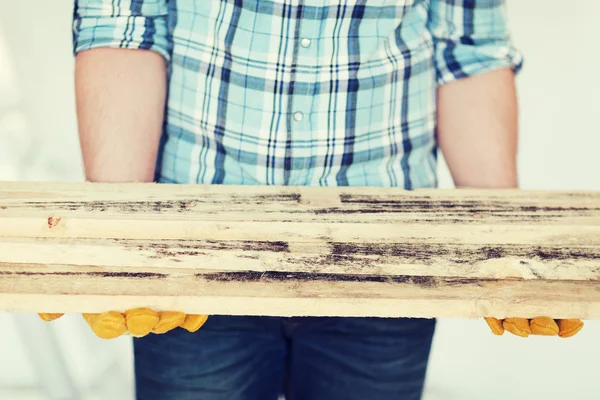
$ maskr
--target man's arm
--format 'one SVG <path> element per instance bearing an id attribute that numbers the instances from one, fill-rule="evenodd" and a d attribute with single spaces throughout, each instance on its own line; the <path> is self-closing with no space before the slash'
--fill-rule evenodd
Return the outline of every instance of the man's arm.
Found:
<path id="1" fill-rule="evenodd" d="M 518 186 L 516 162 L 517 150 L 517 102 L 513 72 L 509 69 L 504 69 L 462 79 L 441 86 L 438 91 L 438 141 L 456 186 L 461 187 L 494 188 L 513 188 Z"/>
<path id="2" fill-rule="evenodd" d="M 73 25 L 74 51 L 76 55 L 75 82 L 77 111 L 80 138 L 87 179 L 91 181 L 116 182 L 153 180 L 160 137 L 163 124 L 167 77 L 166 64 L 170 55 L 170 43 L 167 24 L 168 10 L 167 0 L 122 0 L 117 3 L 110 0 L 75 0 Z"/>
<path id="3" fill-rule="evenodd" d="M 166 88 L 166 65 L 163 57 L 152 51 L 99 48 L 79 53 L 76 58 L 75 81 L 77 112 L 80 139 L 87 180 L 106 182 L 152 181 L 154 177 L 158 147 L 162 130 Z"/>
<path id="4" fill-rule="evenodd" d="M 456 185 L 484 188 L 517 187 L 516 159 L 517 141 L 517 103 L 515 89 L 514 74 L 522 66 L 522 56 L 512 45 L 506 19 L 505 0 L 431 0 L 427 24 L 433 38 L 435 63 L 438 83 L 437 129 L 439 144 Z"/>

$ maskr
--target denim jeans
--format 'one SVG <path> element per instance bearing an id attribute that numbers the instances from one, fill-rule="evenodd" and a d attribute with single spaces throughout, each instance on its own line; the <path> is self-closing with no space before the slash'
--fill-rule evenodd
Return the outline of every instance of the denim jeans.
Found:
<path id="1" fill-rule="evenodd" d="M 343 317 L 303 318 L 211 316 L 200 330 L 192 334 L 180 328 L 163 335 L 151 335 L 134 340 L 137 399 L 143 400 L 274 400 L 283 392 L 289 400 L 417 400 L 421 398 L 433 333 L 436 320 L 413 319 L 347 318 Z"/>

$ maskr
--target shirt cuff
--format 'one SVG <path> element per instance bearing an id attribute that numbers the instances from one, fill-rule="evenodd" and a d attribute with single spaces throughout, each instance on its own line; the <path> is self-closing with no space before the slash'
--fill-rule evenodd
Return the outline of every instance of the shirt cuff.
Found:
<path id="1" fill-rule="evenodd" d="M 152 17 L 130 16 L 118 16 L 114 17 L 81 17 L 74 20 L 73 29 L 73 50 L 75 54 L 85 50 L 100 48 L 145 49 L 157 52 L 168 61 L 170 60 L 171 44 L 168 34 L 166 17 L 160 16 Z"/>
<path id="2" fill-rule="evenodd" d="M 469 39 L 460 41 L 441 40 L 436 42 L 435 49 L 436 70 L 438 85 L 442 85 L 453 81 L 459 79 L 501 69 L 509 68 L 517 75 L 523 66 L 523 55 L 514 47 L 510 41 L 502 40 L 491 40 L 480 43 L 476 43 Z"/>

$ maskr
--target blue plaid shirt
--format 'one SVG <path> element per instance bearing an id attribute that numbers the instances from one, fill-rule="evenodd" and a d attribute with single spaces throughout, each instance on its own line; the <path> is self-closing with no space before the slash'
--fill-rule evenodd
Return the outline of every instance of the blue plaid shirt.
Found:
<path id="1" fill-rule="evenodd" d="M 436 186 L 436 89 L 447 82 L 501 68 L 520 69 L 522 58 L 510 42 L 503 0 L 75 0 L 74 25 L 74 52 L 103 47 L 145 49 L 160 53 L 168 62 L 168 94 L 163 145 L 158 167 L 160 182 L 220 184 L 398 186 L 408 189 Z"/>

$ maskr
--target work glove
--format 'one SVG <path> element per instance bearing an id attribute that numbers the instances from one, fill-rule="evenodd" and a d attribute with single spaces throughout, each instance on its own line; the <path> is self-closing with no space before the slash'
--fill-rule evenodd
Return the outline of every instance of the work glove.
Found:
<path id="1" fill-rule="evenodd" d="M 162 334 L 172 330 L 178 327 L 194 332 L 201 328 L 208 318 L 208 315 L 202 315 L 186 314 L 181 312 L 165 311 L 159 312 L 146 308 L 138 308 L 129 310 L 124 313 L 113 311 L 105 312 L 101 314 L 81 314 L 95 334 L 102 339 L 112 339 L 121 336 L 127 332 L 135 337 L 142 337 L 151 333 L 158 334 Z M 45 321 L 52 321 L 62 317 L 63 314 L 49 313 L 39 313 L 40 318 Z"/>
<path id="2" fill-rule="evenodd" d="M 519 318 L 507 318 L 502 320 L 494 318 L 484 318 L 493 333 L 497 335 L 502 335 L 506 330 L 520 337 L 527 337 L 530 335 L 559 336 L 563 338 L 567 338 L 576 335 L 583 327 L 583 322 L 578 319 L 560 319 L 556 320 L 548 317 L 538 317 L 533 319 Z"/>

